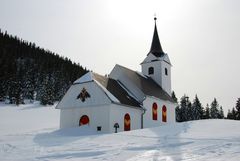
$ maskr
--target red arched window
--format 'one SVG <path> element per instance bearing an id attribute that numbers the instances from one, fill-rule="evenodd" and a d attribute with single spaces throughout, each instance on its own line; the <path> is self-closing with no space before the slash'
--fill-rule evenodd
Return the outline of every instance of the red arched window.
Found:
<path id="1" fill-rule="evenodd" d="M 167 109 L 165 105 L 163 105 L 162 110 L 162 122 L 167 122 Z"/>
<path id="2" fill-rule="evenodd" d="M 127 112 L 124 117 L 124 131 L 130 131 L 131 127 L 131 121 L 130 116 Z"/>
<path id="3" fill-rule="evenodd" d="M 79 126 L 87 124 L 89 124 L 89 117 L 87 115 L 83 115 L 80 119 L 79 122 Z"/>
<path id="4" fill-rule="evenodd" d="M 152 106 L 152 118 L 153 120 L 157 120 L 158 118 L 158 107 L 156 103 L 154 102 Z"/>

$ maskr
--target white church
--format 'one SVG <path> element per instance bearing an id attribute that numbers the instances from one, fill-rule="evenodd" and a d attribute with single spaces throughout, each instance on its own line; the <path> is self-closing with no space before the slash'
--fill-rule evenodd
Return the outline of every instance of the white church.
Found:
<path id="1" fill-rule="evenodd" d="M 56 108 L 61 110 L 60 113 L 60 128 L 65 128 L 76 127 L 86 125 L 95 130 L 110 133 L 159 126 L 171 123 L 175 123 L 175 108 L 178 104 L 171 97 L 171 63 L 167 54 L 163 52 L 158 35 L 156 23 L 156 18 L 154 18 L 155 24 L 154 32 L 150 50 L 146 57 L 141 64 L 142 72 L 137 72 L 117 64 L 108 76 L 104 76 L 91 72 L 89 72 L 74 82 L 73 84 L 59 103 Z"/>

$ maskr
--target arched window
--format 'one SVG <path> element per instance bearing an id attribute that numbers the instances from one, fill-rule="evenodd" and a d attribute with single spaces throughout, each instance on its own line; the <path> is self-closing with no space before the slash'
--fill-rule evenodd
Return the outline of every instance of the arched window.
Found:
<path id="1" fill-rule="evenodd" d="M 165 105 L 163 105 L 162 110 L 162 122 L 167 122 L 167 109 Z"/>
<path id="2" fill-rule="evenodd" d="M 168 75 L 168 71 L 166 67 L 165 70 L 165 75 Z"/>
<path id="3" fill-rule="evenodd" d="M 154 68 L 153 67 L 149 67 L 148 70 L 148 74 L 150 75 L 154 74 Z"/>
<path id="4" fill-rule="evenodd" d="M 124 117 L 124 131 L 130 131 L 131 127 L 131 121 L 130 116 L 127 112 Z"/>
<path id="5" fill-rule="evenodd" d="M 152 108 L 152 118 L 153 120 L 157 120 L 158 118 L 158 107 L 156 103 L 153 103 Z"/>
<path id="6" fill-rule="evenodd" d="M 79 126 L 89 124 L 89 117 L 87 115 L 83 115 L 80 119 L 79 122 Z"/>

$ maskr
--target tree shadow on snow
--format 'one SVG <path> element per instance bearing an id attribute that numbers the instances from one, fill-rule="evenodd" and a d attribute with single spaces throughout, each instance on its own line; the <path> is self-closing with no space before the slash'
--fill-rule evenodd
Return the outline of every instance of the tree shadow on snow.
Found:
<path id="1" fill-rule="evenodd" d="M 70 128 L 60 129 L 52 132 L 42 133 L 36 135 L 33 140 L 34 142 L 41 146 L 48 147 L 55 146 L 59 146 L 73 142 L 90 136 L 91 138 L 100 137 L 98 136 L 104 134 L 102 133 L 98 133 L 94 131 L 87 127 L 83 128 L 75 127 L 77 128 Z"/>
<path id="2" fill-rule="evenodd" d="M 70 153 L 58 154 L 54 154 L 48 155 L 37 157 L 37 159 L 44 160 L 57 159 L 55 160 L 62 159 L 66 159 L 77 158 L 81 159 L 79 158 L 93 157 L 97 157 L 97 156 L 105 154 L 105 152 L 103 151 L 95 151 L 91 152 L 78 152 Z"/>

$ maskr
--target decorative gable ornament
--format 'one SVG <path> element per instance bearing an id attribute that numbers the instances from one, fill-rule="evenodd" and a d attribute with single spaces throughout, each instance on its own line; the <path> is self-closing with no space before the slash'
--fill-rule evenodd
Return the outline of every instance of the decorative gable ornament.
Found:
<path id="1" fill-rule="evenodd" d="M 90 95 L 84 87 L 83 88 L 81 91 L 81 92 L 77 97 L 77 99 L 81 99 L 82 102 L 85 102 L 86 98 L 90 98 L 91 96 Z"/>

